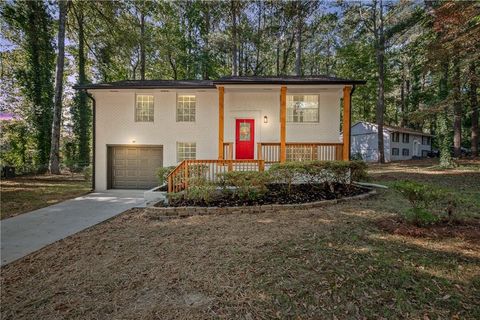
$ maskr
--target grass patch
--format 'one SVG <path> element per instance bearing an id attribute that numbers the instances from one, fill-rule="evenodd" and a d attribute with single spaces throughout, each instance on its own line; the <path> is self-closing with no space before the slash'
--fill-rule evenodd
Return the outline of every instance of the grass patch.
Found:
<path id="1" fill-rule="evenodd" d="M 165 221 L 150 220 L 141 209 L 135 209 L 107 222 L 61 241 L 2 268 L 1 292 L 2 296 L 1 312 L 4 319 L 58 318 L 81 319 L 106 318 L 136 319 L 141 318 L 195 319 L 216 318 L 232 319 L 309 318 L 313 319 L 396 318 L 432 319 L 443 318 L 478 319 L 480 315 L 480 245 L 477 238 L 464 238 L 461 233 L 443 235 L 435 238 L 396 234 L 378 226 L 378 222 L 395 215 L 401 204 L 392 190 L 385 190 L 373 198 L 303 211 L 286 211 L 258 214 L 236 214 L 220 216 L 201 216 Z M 389 178 L 379 178 L 375 167 L 373 174 L 377 182 L 395 178 L 395 173 L 389 173 Z M 435 182 L 441 183 L 442 175 L 435 175 Z M 464 183 L 462 178 L 451 180 L 460 185 Z"/>
<path id="2" fill-rule="evenodd" d="M 39 175 L 37 176 L 24 176 L 13 179 L 5 179 L 0 182 L 1 194 L 1 219 L 12 217 L 22 213 L 41 208 L 47 206 L 72 198 L 88 193 L 91 189 L 91 182 L 85 180 L 82 175 Z"/>

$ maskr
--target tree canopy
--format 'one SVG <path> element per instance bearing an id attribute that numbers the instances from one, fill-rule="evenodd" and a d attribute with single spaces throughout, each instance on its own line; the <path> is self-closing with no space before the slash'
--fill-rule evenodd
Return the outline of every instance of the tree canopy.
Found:
<path id="1" fill-rule="evenodd" d="M 453 146 L 458 157 L 462 145 L 478 154 L 478 65 L 480 50 L 480 6 L 478 2 L 429 0 L 421 1 L 314 1 L 308 0 L 286 1 L 204 1 L 200 0 L 176 1 L 89 1 L 67 0 L 65 54 L 65 67 L 61 141 L 63 161 L 73 161 L 80 167 L 89 166 L 91 154 L 91 104 L 85 93 L 72 91 L 73 84 L 134 79 L 211 79 L 226 75 L 330 75 L 368 80 L 367 84 L 357 88 L 353 97 L 353 121 L 362 120 L 421 129 L 436 135 L 435 144 L 446 153 Z M 4 1 L 0 6 L 2 21 L 1 79 L 2 111 L 15 113 L 23 119 L 23 129 L 30 133 L 24 148 L 6 148 L 1 161 L 28 167 L 47 168 L 54 107 L 55 57 L 60 45 L 56 42 L 59 19 L 58 1 Z M 10 140 L 10 145 L 18 145 L 17 135 L 10 133 Z"/>

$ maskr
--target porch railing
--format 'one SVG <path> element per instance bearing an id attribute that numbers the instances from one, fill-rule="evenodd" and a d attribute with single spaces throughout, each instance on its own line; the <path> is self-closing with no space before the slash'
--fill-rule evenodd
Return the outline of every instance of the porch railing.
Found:
<path id="1" fill-rule="evenodd" d="M 293 143 L 286 143 L 286 161 L 297 161 L 320 160 L 328 161 L 329 160 L 342 160 L 343 152 L 343 143 L 313 143 L 295 142 Z M 257 144 L 257 159 L 263 160 L 268 164 L 278 162 L 280 161 L 280 142 L 263 142 Z"/>
<path id="2" fill-rule="evenodd" d="M 233 142 L 224 142 L 223 145 L 223 159 L 230 160 L 234 159 L 233 158 L 233 149 L 234 145 Z"/>
<path id="3" fill-rule="evenodd" d="M 263 160 L 184 160 L 167 176 L 168 188 L 168 192 L 179 192 L 183 190 L 188 189 L 191 179 L 199 178 L 203 178 L 213 182 L 218 182 L 221 173 L 233 171 L 264 171 L 265 163 Z"/>

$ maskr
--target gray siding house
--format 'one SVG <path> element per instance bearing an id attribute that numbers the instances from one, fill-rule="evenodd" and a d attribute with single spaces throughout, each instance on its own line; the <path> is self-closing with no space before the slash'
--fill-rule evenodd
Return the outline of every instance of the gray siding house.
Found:
<path id="1" fill-rule="evenodd" d="M 384 125 L 383 131 L 385 152 L 385 161 L 389 162 L 391 161 L 408 160 L 414 157 L 426 157 L 431 150 L 432 135 L 411 129 Z M 361 121 L 353 125 L 351 129 L 351 153 L 352 157 L 361 157 L 364 161 L 371 162 L 378 161 L 379 154 L 378 151 L 378 129 L 377 124 Z"/>

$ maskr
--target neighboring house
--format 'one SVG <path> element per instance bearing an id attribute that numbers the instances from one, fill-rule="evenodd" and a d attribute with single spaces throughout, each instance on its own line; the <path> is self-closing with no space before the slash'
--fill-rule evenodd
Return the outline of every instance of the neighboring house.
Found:
<path id="1" fill-rule="evenodd" d="M 162 166 L 175 166 L 187 159 L 253 159 L 263 166 L 276 162 L 316 159 L 330 160 L 349 159 L 349 140 L 339 141 L 340 122 L 343 118 L 343 127 L 350 128 L 350 101 L 355 85 L 366 83 L 361 81 L 322 76 L 305 77 L 227 77 L 212 81 L 206 80 L 179 81 L 167 80 L 123 81 L 111 83 L 91 84 L 75 87 L 87 91 L 94 101 L 94 189 L 101 190 L 116 188 L 148 188 L 156 185 L 155 170 Z M 346 107 L 341 109 L 342 98 Z"/>
<path id="2" fill-rule="evenodd" d="M 429 152 L 431 151 L 432 135 L 411 129 L 384 125 L 383 133 L 384 139 L 384 148 L 385 162 L 412 159 L 412 157 L 427 157 Z M 366 161 L 378 161 L 378 129 L 377 124 L 361 121 L 351 127 L 351 151 L 352 157 L 359 155 Z"/>

